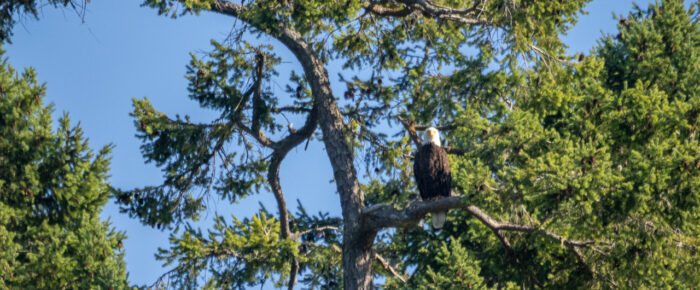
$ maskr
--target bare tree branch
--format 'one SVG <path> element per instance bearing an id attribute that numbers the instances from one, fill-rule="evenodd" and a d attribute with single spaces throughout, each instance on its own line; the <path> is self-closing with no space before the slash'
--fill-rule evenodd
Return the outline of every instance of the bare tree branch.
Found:
<path id="1" fill-rule="evenodd" d="M 322 232 L 328 230 L 340 231 L 342 230 L 338 227 L 334 226 L 319 226 L 321 227 L 316 227 L 299 232 L 293 233 L 290 237 L 290 239 L 297 241 L 298 241 L 300 237 L 309 233 L 314 232 Z"/>
<path id="2" fill-rule="evenodd" d="M 387 261 L 377 253 L 374 253 L 374 258 L 381 264 L 383 268 L 389 272 L 395 277 L 402 281 L 404 283 L 406 283 L 406 280 L 404 276 L 399 273 L 392 267 L 388 261 Z"/>
<path id="3" fill-rule="evenodd" d="M 461 155 L 466 154 L 467 152 L 466 150 L 458 148 L 454 148 L 449 146 L 445 146 L 443 147 L 448 154 Z"/>
<path id="4" fill-rule="evenodd" d="M 245 257 L 239 253 L 230 249 L 221 248 L 219 251 L 210 250 L 205 255 L 204 259 L 210 259 L 216 257 L 222 256 L 226 256 L 233 257 L 239 259 L 245 259 Z M 159 289 L 157 285 L 162 282 L 169 276 L 173 273 L 180 271 L 187 267 L 187 264 L 181 263 L 175 267 L 159 276 L 154 282 L 154 283 L 147 287 L 149 289 Z"/>
<path id="5" fill-rule="evenodd" d="M 447 131 L 457 129 L 459 126 L 456 124 L 451 124 L 447 125 L 441 126 L 436 126 L 418 125 L 414 125 L 415 129 L 419 131 L 421 131 L 425 130 L 430 127 L 433 127 L 441 131 Z"/>
<path id="6" fill-rule="evenodd" d="M 539 232 L 561 243 L 562 245 L 574 247 L 587 247 L 598 242 L 590 240 L 570 240 L 553 232 L 530 225 L 524 225 L 500 222 L 490 216 L 474 205 L 470 205 L 463 201 L 463 197 L 457 196 L 453 196 L 431 201 L 417 202 L 401 210 L 395 208 L 389 204 L 379 204 L 368 207 L 363 210 L 363 220 L 366 226 L 377 230 L 390 227 L 407 227 L 415 225 L 429 212 L 447 211 L 456 208 L 463 209 L 476 218 L 502 238 L 497 232 L 505 231 L 509 231 L 529 233 Z M 507 240 L 501 240 L 507 245 Z"/>
<path id="7" fill-rule="evenodd" d="M 447 15 L 455 15 L 453 16 L 462 15 L 473 15 L 478 9 L 480 2 L 478 2 L 470 8 L 466 9 L 457 9 L 449 7 L 441 6 L 435 4 L 428 0 L 400 0 L 400 2 L 410 5 L 413 4 L 418 5 L 428 11 L 432 15 L 436 16 Z"/>
<path id="8" fill-rule="evenodd" d="M 294 106 L 282 106 L 284 107 L 274 108 L 275 113 L 276 112 L 282 112 L 301 113 L 307 113 L 311 112 L 311 109 L 310 108 Z"/>
<path id="9" fill-rule="evenodd" d="M 459 9 L 437 5 L 428 0 L 397 0 L 396 3 L 400 3 L 404 5 L 404 7 L 400 9 L 396 8 L 391 8 L 380 5 L 376 2 L 372 1 L 365 7 L 365 10 L 374 14 L 387 17 L 404 17 L 409 15 L 415 11 L 420 13 L 425 17 L 442 19 L 464 24 L 489 24 L 488 20 L 484 18 L 480 18 L 475 12 L 479 11 L 478 7 L 480 3 L 475 4 L 473 7 L 466 9 Z"/>
<path id="10" fill-rule="evenodd" d="M 287 153 L 293 148 L 301 144 L 303 140 L 310 137 L 316 129 L 317 123 L 317 110 L 313 109 L 308 116 L 305 124 L 300 130 L 290 131 L 290 135 L 272 145 L 274 149 L 272 156 L 270 165 L 268 169 L 268 182 L 270 185 L 278 206 L 280 226 L 281 239 L 286 239 L 290 238 L 294 239 L 289 227 L 289 220 L 288 211 L 285 198 L 281 186 L 279 176 L 281 164 Z M 292 289 L 296 283 L 299 266 L 299 260 L 294 256 L 292 263 L 288 285 L 289 289 Z"/>
<path id="11" fill-rule="evenodd" d="M 152 284 L 147 287 L 149 289 L 158 289 L 159 284 L 164 281 L 166 277 L 170 276 L 171 274 L 180 270 L 184 268 L 185 264 L 179 264 L 179 265 L 172 269 L 164 273 L 157 278 Z"/>
<path id="12" fill-rule="evenodd" d="M 420 148 L 421 143 L 421 139 L 416 132 L 416 125 L 414 121 L 407 121 L 400 116 L 397 117 L 397 118 L 399 122 L 403 125 L 405 129 L 409 132 L 411 139 L 416 147 L 416 148 Z"/>
<path id="13" fill-rule="evenodd" d="M 252 48 L 256 51 L 255 62 L 256 62 L 255 81 L 253 85 L 254 89 L 253 94 L 253 104 L 252 123 L 251 128 L 252 132 L 256 133 L 260 131 L 261 124 L 260 123 L 260 118 L 261 110 L 264 105 L 262 98 L 262 82 L 264 75 L 264 69 L 266 58 L 265 54 L 261 51 L 255 48 Z"/>
<path id="14" fill-rule="evenodd" d="M 242 121 L 238 121 L 236 125 L 245 132 L 249 135 L 251 136 L 263 146 L 268 147 L 273 147 L 276 145 L 273 141 L 269 139 L 260 131 L 254 131 L 250 128 L 245 125 Z"/>
<path id="15" fill-rule="evenodd" d="M 318 105 L 314 104 L 308 115 L 304 126 L 298 130 L 289 129 L 290 134 L 281 140 L 277 141 L 270 140 L 260 131 L 259 114 L 258 109 L 262 101 L 260 92 L 266 55 L 257 51 L 256 58 L 256 78 L 253 87 L 253 109 L 252 124 L 250 128 L 241 121 L 237 121 L 237 126 L 257 140 L 261 145 L 273 149 L 271 160 L 268 170 L 267 179 L 277 203 L 279 215 L 281 239 L 287 239 L 292 237 L 289 225 L 289 216 L 286 201 L 281 186 L 279 176 L 281 164 L 288 152 L 313 134 L 318 124 Z M 247 22 L 248 20 L 240 17 L 241 12 L 245 10 L 245 6 L 226 1 L 217 1 L 212 6 L 213 11 L 232 16 Z M 276 36 L 281 41 L 288 47 L 294 51 L 290 45 L 298 49 L 300 47 L 309 49 L 307 44 L 303 41 L 297 33 L 280 26 L 281 34 Z M 297 259 L 293 257 L 288 286 L 292 290 L 296 282 L 296 277 L 298 273 L 299 263 Z"/>
<path id="16" fill-rule="evenodd" d="M 410 15 L 412 12 L 412 10 L 406 7 L 402 8 L 403 9 L 391 8 L 385 7 L 377 4 L 377 2 L 372 1 L 368 6 L 364 8 L 366 12 L 370 12 L 377 15 L 381 16 L 398 17 L 404 17 Z"/>

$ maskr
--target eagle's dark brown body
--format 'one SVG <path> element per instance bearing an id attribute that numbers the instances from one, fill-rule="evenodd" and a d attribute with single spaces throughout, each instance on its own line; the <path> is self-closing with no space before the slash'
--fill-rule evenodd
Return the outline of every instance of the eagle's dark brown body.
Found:
<path id="1" fill-rule="evenodd" d="M 446 151 L 442 148 L 432 143 L 428 143 L 420 147 L 416 154 L 414 161 L 414 175 L 421 196 L 423 200 L 431 200 L 439 196 L 449 196 L 451 188 L 451 180 L 450 163 Z"/>

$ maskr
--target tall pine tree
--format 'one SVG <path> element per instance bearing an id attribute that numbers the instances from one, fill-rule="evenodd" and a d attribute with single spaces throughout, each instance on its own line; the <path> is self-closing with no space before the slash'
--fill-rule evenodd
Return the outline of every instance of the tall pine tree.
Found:
<path id="1" fill-rule="evenodd" d="M 223 216 L 207 234 L 190 226 L 171 238 L 172 245 L 158 254 L 172 268 L 163 278 L 176 286 L 246 287 L 272 277 L 277 285 L 356 289 L 376 287 L 375 277 L 383 277 L 383 288 L 460 289 L 473 287 L 620 288 L 690 287 L 700 284 L 699 262 L 700 149 L 697 131 L 700 97 L 698 93 L 698 16 L 695 10 L 686 11 L 681 0 L 667 0 L 619 19 L 619 36 L 605 37 L 590 55 L 567 56 L 559 37 L 574 21 L 587 1 L 492 1 L 476 0 L 302 1 L 146 0 L 145 5 L 172 16 L 210 10 L 243 21 L 226 43 L 214 43 L 213 51 L 201 59 L 193 56 L 188 71 L 190 96 L 204 107 L 218 111 L 220 117 L 209 123 L 195 123 L 186 118 L 170 118 L 154 109 L 147 99 L 134 101 L 134 113 L 145 158 L 164 168 L 165 183 L 118 193 L 124 211 L 158 228 L 198 216 L 209 193 L 234 201 L 268 189 L 277 200 L 276 218 L 264 209 L 255 217 L 227 223 Z M 309 215 L 301 204 L 296 211 L 289 210 L 279 180 L 280 165 L 287 153 L 315 135 L 322 138 L 331 163 L 343 216 Z M 454 196 L 435 201 L 418 201 L 411 168 L 421 129 L 438 124 L 452 164 Z M 273 47 L 280 44 L 290 50 L 304 74 L 291 73 L 285 94 L 277 94 L 266 85 L 277 80 L 275 67 L 283 61 Z M 420 222 L 435 211 L 450 210 L 445 227 L 436 233 Z M 348 87 L 341 96 L 334 96 L 326 67 L 342 66 L 341 81 Z M 242 40 L 246 32 L 275 38 L 267 45 L 253 45 Z M 283 114 L 300 114 L 307 121 L 299 128 L 285 122 Z M 238 153 L 230 150 L 231 145 L 240 145 Z"/>
<path id="2" fill-rule="evenodd" d="M 59 129 L 52 131 L 51 106 L 44 106 L 41 102 L 47 88 L 37 84 L 36 74 L 31 68 L 19 73 L 4 60 L 0 64 L 0 289 L 119 289 L 127 287 L 125 264 L 123 260 L 122 241 L 125 237 L 123 233 L 118 232 L 107 222 L 101 221 L 99 214 L 110 196 L 106 180 L 109 164 L 110 146 L 103 147 L 97 154 L 93 153 L 79 126 L 71 126 L 67 114 L 59 120 Z"/>

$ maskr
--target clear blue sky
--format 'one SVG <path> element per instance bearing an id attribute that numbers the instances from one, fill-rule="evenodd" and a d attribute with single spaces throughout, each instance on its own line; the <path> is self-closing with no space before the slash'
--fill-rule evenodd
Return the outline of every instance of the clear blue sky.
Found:
<path id="1" fill-rule="evenodd" d="M 204 12 L 200 17 L 183 17 L 176 20 L 157 16 L 154 10 L 140 7 L 141 0 L 94 0 L 88 7 L 84 23 L 71 9 L 44 8 L 40 13 L 40 21 L 25 16 L 14 30 L 13 44 L 5 46 L 11 64 L 17 68 L 33 66 L 37 71 L 39 80 L 46 83 L 48 88 L 45 102 L 55 103 L 54 119 L 67 110 L 74 123 L 80 122 L 93 149 L 112 143 L 116 145 L 113 155 L 110 183 L 114 186 L 125 189 L 158 184 L 162 179 L 160 170 L 152 164 L 144 164 L 132 119 L 127 115 L 131 110 L 131 98 L 148 97 L 157 109 L 170 115 L 189 114 L 193 120 L 209 120 L 217 117 L 216 113 L 200 109 L 197 103 L 187 97 L 185 71 L 190 52 L 204 52 L 210 50 L 210 39 L 223 40 L 234 25 L 234 18 Z M 291 210 L 296 208 L 296 198 L 301 199 L 309 212 L 327 211 L 340 216 L 339 202 L 332 179 L 332 171 L 321 143 L 312 142 L 307 150 L 298 149 L 290 153 L 282 165 L 281 180 Z M 103 218 L 111 220 L 116 228 L 127 233 L 128 239 L 124 242 L 130 281 L 138 285 L 151 284 L 158 276 L 167 271 L 154 257 L 157 247 L 168 247 L 168 233 L 147 227 L 119 213 L 117 207 L 111 201 L 102 214 Z M 616 32 L 616 21 L 612 19 L 612 14 L 626 14 L 632 7 L 632 0 L 595 0 L 584 9 L 590 13 L 581 17 L 579 23 L 564 39 L 570 47 L 569 52 L 589 52 L 603 33 Z M 262 202 L 270 211 L 277 212 L 272 194 L 263 193 L 233 205 L 221 202 L 210 204 L 206 217 L 211 218 L 216 212 L 228 218 L 232 213 L 240 218 L 249 217 L 259 209 L 258 202 Z M 345 87 L 336 80 L 333 84 L 336 93 L 341 93 Z M 283 70 L 302 70 L 292 62 L 288 62 Z M 635 1 L 643 7 L 653 0 Z M 283 82 L 279 82 L 272 87 L 282 91 Z M 289 56 L 289 52 L 281 51 L 282 56 Z"/>

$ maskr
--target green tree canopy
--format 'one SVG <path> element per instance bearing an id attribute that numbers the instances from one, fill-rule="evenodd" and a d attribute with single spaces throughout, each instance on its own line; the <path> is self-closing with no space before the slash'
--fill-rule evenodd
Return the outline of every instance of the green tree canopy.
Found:
<path id="1" fill-rule="evenodd" d="M 211 11 L 237 18 L 241 23 L 224 44 L 214 41 L 212 52 L 202 58 L 193 56 L 187 68 L 190 97 L 221 116 L 211 123 L 195 123 L 186 118 L 171 118 L 153 108 L 147 99 L 135 100 L 133 113 L 145 158 L 164 169 L 165 181 L 160 185 L 118 192 L 122 210 L 157 228 L 196 219 L 208 193 L 233 201 L 267 190 L 277 198 L 277 217 L 263 208 L 255 217 L 227 223 L 224 216 L 207 233 L 186 224 L 184 231 L 172 234 L 170 249 L 161 249 L 158 257 L 174 267 L 158 281 L 182 287 L 205 283 L 207 287 L 242 288 L 274 277 L 275 285 L 367 289 L 381 276 L 385 288 L 450 288 L 515 286 L 557 288 L 631 288 L 686 287 L 700 284 L 699 257 L 700 149 L 697 132 L 700 97 L 698 93 L 700 32 L 696 4 L 688 11 L 680 0 L 667 0 L 619 19 L 619 36 L 606 36 L 589 55 L 567 56 L 558 37 L 574 23 L 586 1 L 486 1 L 480 0 L 300 1 L 146 0 L 144 4 L 172 16 Z M 315 136 L 323 140 L 333 169 L 343 216 L 309 215 L 300 202 L 296 211 L 289 210 L 279 180 L 280 165 L 288 151 Z M 435 123 L 442 130 L 452 166 L 454 196 L 436 201 L 417 201 L 411 158 L 420 139 L 418 132 Z M 276 68 L 283 60 L 275 47 L 289 48 L 302 71 L 289 74 L 285 95 L 275 95 L 266 83 L 280 80 Z M 437 233 L 420 223 L 431 212 L 450 209 L 446 226 Z M 341 79 L 348 87 L 342 96 L 333 95 L 326 67 L 342 66 Z M 274 41 L 261 45 L 244 42 L 245 33 L 270 36 Z M 286 124 L 282 114 L 298 114 L 307 119 L 301 128 Z M 230 153 L 231 144 L 240 149 Z"/>
<path id="2" fill-rule="evenodd" d="M 80 127 L 71 125 L 67 115 L 59 120 L 59 129 L 53 132 L 51 122 L 51 106 L 42 106 L 42 100 L 47 88 L 37 84 L 36 74 L 31 68 L 19 73 L 4 60 L 0 64 L 0 289 L 56 289 L 75 288 L 118 289 L 127 287 L 126 270 L 121 249 L 124 234 L 116 231 L 109 223 L 100 220 L 99 213 L 111 195 L 106 181 L 109 164 L 110 146 L 104 147 L 95 155 L 89 147 Z"/>
<path id="3" fill-rule="evenodd" d="M 47 5 L 55 7 L 70 7 L 80 15 L 84 15 L 86 4 L 91 0 L 8 0 L 3 0 L 0 4 L 0 42 L 9 42 L 12 35 L 12 30 L 18 18 L 21 18 L 25 15 L 29 15 L 37 19 L 39 10 L 42 6 Z"/>

